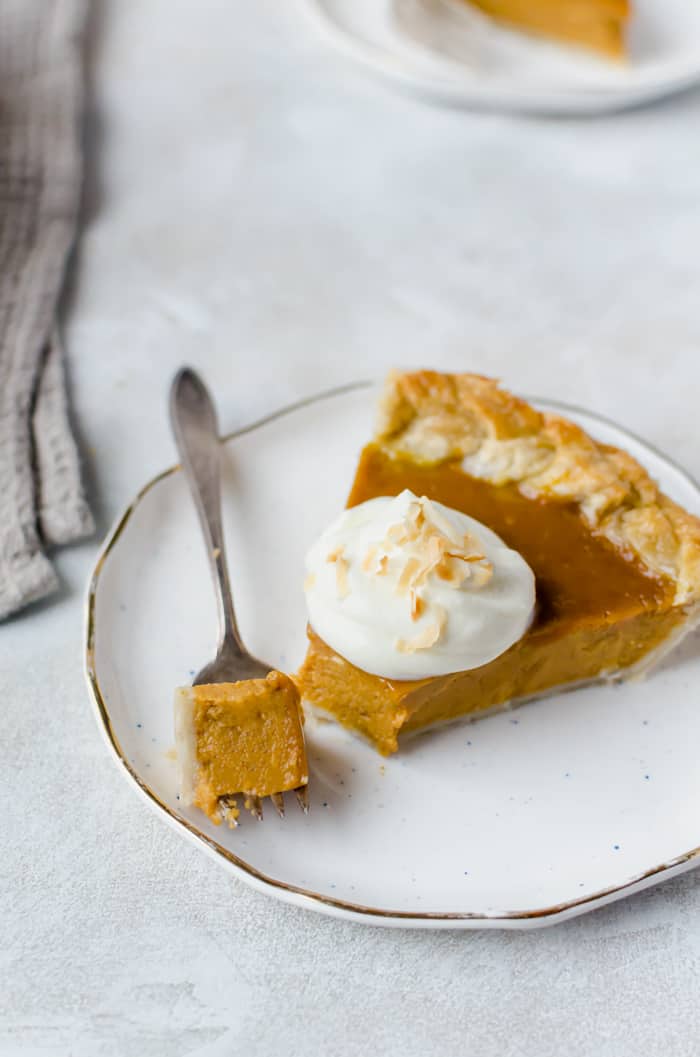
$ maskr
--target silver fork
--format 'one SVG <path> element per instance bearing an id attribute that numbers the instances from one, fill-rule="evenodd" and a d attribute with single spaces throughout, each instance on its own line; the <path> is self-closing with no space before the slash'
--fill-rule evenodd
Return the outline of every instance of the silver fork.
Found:
<path id="1" fill-rule="evenodd" d="M 231 682 L 265 677 L 271 669 L 269 665 L 252 656 L 242 642 L 236 619 L 226 559 L 221 509 L 220 473 L 220 445 L 216 412 L 212 398 L 201 378 L 191 368 L 183 368 L 175 375 L 170 392 L 170 418 L 176 445 L 195 505 L 204 537 L 215 590 L 219 623 L 219 640 L 215 658 L 197 673 L 192 685 Z M 219 797 L 219 810 L 226 820 L 235 825 L 232 797 Z M 264 817 L 260 797 L 246 797 L 252 811 L 259 821 Z M 303 786 L 294 791 L 304 813 L 308 811 L 307 787 Z M 284 817 L 284 795 L 280 793 L 270 796 L 280 817 Z"/>

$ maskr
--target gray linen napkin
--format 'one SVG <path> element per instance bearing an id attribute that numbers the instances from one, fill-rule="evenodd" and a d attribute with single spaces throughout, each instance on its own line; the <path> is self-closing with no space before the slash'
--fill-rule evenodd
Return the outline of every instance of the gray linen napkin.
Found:
<path id="1" fill-rule="evenodd" d="M 57 588 L 57 576 L 43 549 L 45 544 L 63 544 L 87 535 L 95 528 L 81 488 L 77 450 L 68 418 L 62 351 L 54 323 L 67 258 L 74 238 L 80 190 L 81 161 L 79 140 L 82 100 L 81 38 L 87 12 L 86 0 L 0 0 L 0 619 Z"/>

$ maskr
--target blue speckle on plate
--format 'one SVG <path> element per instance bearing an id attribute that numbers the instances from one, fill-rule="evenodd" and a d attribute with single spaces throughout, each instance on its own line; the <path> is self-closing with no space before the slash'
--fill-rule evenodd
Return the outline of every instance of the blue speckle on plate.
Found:
<path id="1" fill-rule="evenodd" d="M 618 844 L 614 844 L 613 846 L 613 850 L 620 850 L 620 845 Z"/>
<path id="2" fill-rule="evenodd" d="M 142 727 L 142 722 L 141 724 L 140 722 L 136 724 L 137 728 L 141 729 Z"/>
<path id="3" fill-rule="evenodd" d="M 645 774 L 644 777 L 645 780 L 650 780 L 650 776 L 649 774 Z"/>
<path id="4" fill-rule="evenodd" d="M 514 718 L 510 718 L 509 723 L 512 725 L 517 725 L 519 724 L 519 720 Z"/>

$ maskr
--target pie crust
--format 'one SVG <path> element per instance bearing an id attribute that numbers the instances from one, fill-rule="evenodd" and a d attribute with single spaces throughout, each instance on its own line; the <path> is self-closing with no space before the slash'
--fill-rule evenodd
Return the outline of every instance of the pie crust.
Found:
<path id="1" fill-rule="evenodd" d="M 634 555 L 650 572 L 670 580 L 675 586 L 674 605 L 688 605 L 700 600 L 700 521 L 664 495 L 642 466 L 624 451 L 597 443 L 577 425 L 557 415 L 543 413 L 501 388 L 497 380 L 474 374 L 442 374 L 431 370 L 412 373 L 390 373 L 381 405 L 375 440 L 386 453 L 405 456 L 424 464 L 435 464 L 458 458 L 465 473 L 496 485 L 515 484 L 526 497 L 564 500 L 576 504 L 591 531 L 608 539 L 621 552 Z"/>

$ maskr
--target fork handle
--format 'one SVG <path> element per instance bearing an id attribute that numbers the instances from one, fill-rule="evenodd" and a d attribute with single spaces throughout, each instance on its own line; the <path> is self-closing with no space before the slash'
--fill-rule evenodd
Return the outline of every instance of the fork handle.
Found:
<path id="1" fill-rule="evenodd" d="M 183 368 L 175 375 L 170 392 L 170 418 L 176 444 L 203 532 L 215 590 L 219 619 L 219 653 L 229 652 L 236 657 L 247 656 L 241 640 L 236 618 L 226 560 L 221 508 L 220 444 L 215 406 L 210 394 L 201 378 L 191 368 Z"/>

